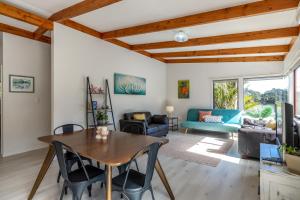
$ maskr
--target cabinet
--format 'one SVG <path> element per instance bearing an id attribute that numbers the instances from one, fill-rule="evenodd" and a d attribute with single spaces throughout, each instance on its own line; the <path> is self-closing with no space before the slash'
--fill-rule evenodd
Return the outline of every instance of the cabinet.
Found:
<path id="1" fill-rule="evenodd" d="M 285 165 L 272 165 L 264 163 L 261 159 L 260 164 L 260 199 L 263 200 L 300 200 L 300 176 L 289 172 Z M 268 152 L 268 151 L 278 147 L 275 145 L 265 144 L 261 144 L 261 151 Z"/>

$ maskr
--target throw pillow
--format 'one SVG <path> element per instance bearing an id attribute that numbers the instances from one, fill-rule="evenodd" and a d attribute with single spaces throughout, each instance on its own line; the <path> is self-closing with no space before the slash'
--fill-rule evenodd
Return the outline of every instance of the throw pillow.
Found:
<path id="1" fill-rule="evenodd" d="M 146 117 L 145 114 L 134 114 L 133 117 L 134 120 L 143 121 L 145 121 Z"/>
<path id="2" fill-rule="evenodd" d="M 276 122 L 274 120 L 270 120 L 266 125 L 265 127 L 269 128 L 273 130 L 277 129 L 276 128 Z"/>
<path id="3" fill-rule="evenodd" d="M 210 123 L 222 123 L 222 117 L 224 116 L 210 116 L 208 115 L 204 117 L 204 121 Z"/>
<path id="4" fill-rule="evenodd" d="M 200 122 L 204 122 L 204 117 L 207 116 L 211 116 L 212 112 L 213 111 L 199 111 L 199 120 Z"/>

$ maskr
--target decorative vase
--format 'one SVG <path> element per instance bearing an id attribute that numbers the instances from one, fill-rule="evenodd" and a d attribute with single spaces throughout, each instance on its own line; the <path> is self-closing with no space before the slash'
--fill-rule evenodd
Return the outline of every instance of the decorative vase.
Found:
<path id="1" fill-rule="evenodd" d="M 99 126 L 102 126 L 106 124 L 106 120 L 98 120 L 97 122 Z"/>
<path id="2" fill-rule="evenodd" d="M 285 154 L 285 158 L 287 166 L 289 170 L 290 171 L 292 172 L 300 175 L 300 156 L 297 156 L 289 154 Z"/>
<path id="3" fill-rule="evenodd" d="M 108 128 L 105 126 L 98 126 L 96 131 L 97 135 L 96 134 L 96 139 L 105 139 L 103 140 L 107 139 L 107 137 L 109 133 Z"/>

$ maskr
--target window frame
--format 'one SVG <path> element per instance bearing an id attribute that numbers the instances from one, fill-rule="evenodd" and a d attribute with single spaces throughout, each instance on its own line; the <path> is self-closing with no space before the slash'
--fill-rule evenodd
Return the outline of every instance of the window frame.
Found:
<path id="1" fill-rule="evenodd" d="M 213 80 L 213 86 L 212 84 L 213 90 L 213 95 L 212 93 L 213 99 L 213 109 L 217 109 L 215 107 L 215 95 L 214 97 L 215 91 L 215 82 L 220 82 L 224 81 L 222 82 L 231 81 L 236 81 L 237 87 L 237 108 L 234 109 L 239 109 L 240 97 L 239 92 L 240 94 L 239 82 L 239 78 L 230 78 L 228 79 L 217 79 Z"/>
<path id="2" fill-rule="evenodd" d="M 245 112 L 245 104 L 244 100 L 245 96 L 245 90 L 244 85 L 245 87 L 245 82 L 248 80 L 264 80 L 277 79 L 275 78 L 281 79 L 279 78 L 283 79 L 287 76 L 264 76 L 262 77 L 257 77 L 247 78 L 243 78 L 243 102 L 242 108 Z M 289 97 L 288 98 L 289 100 Z"/>

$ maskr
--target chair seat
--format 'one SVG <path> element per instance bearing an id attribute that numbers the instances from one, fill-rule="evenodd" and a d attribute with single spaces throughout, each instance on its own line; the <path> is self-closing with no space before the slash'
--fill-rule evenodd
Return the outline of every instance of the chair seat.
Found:
<path id="1" fill-rule="evenodd" d="M 133 190 L 131 191 L 137 190 L 141 190 L 144 185 L 145 179 L 145 175 L 139 172 L 134 170 L 130 170 L 129 175 L 128 173 L 128 178 L 127 180 L 125 189 L 128 190 Z M 128 172 L 123 172 L 123 173 L 117 176 L 112 179 L 112 183 L 114 186 L 119 188 L 122 189 L 124 183 L 126 178 L 126 173 Z"/>
<path id="2" fill-rule="evenodd" d="M 80 168 L 73 171 L 68 174 L 68 177 L 71 182 L 78 182 L 87 181 L 87 179 L 84 171 L 83 168 Z M 89 177 L 91 179 L 101 175 L 105 176 L 104 175 L 104 170 L 98 168 L 91 165 L 86 165 L 85 167 Z"/>

